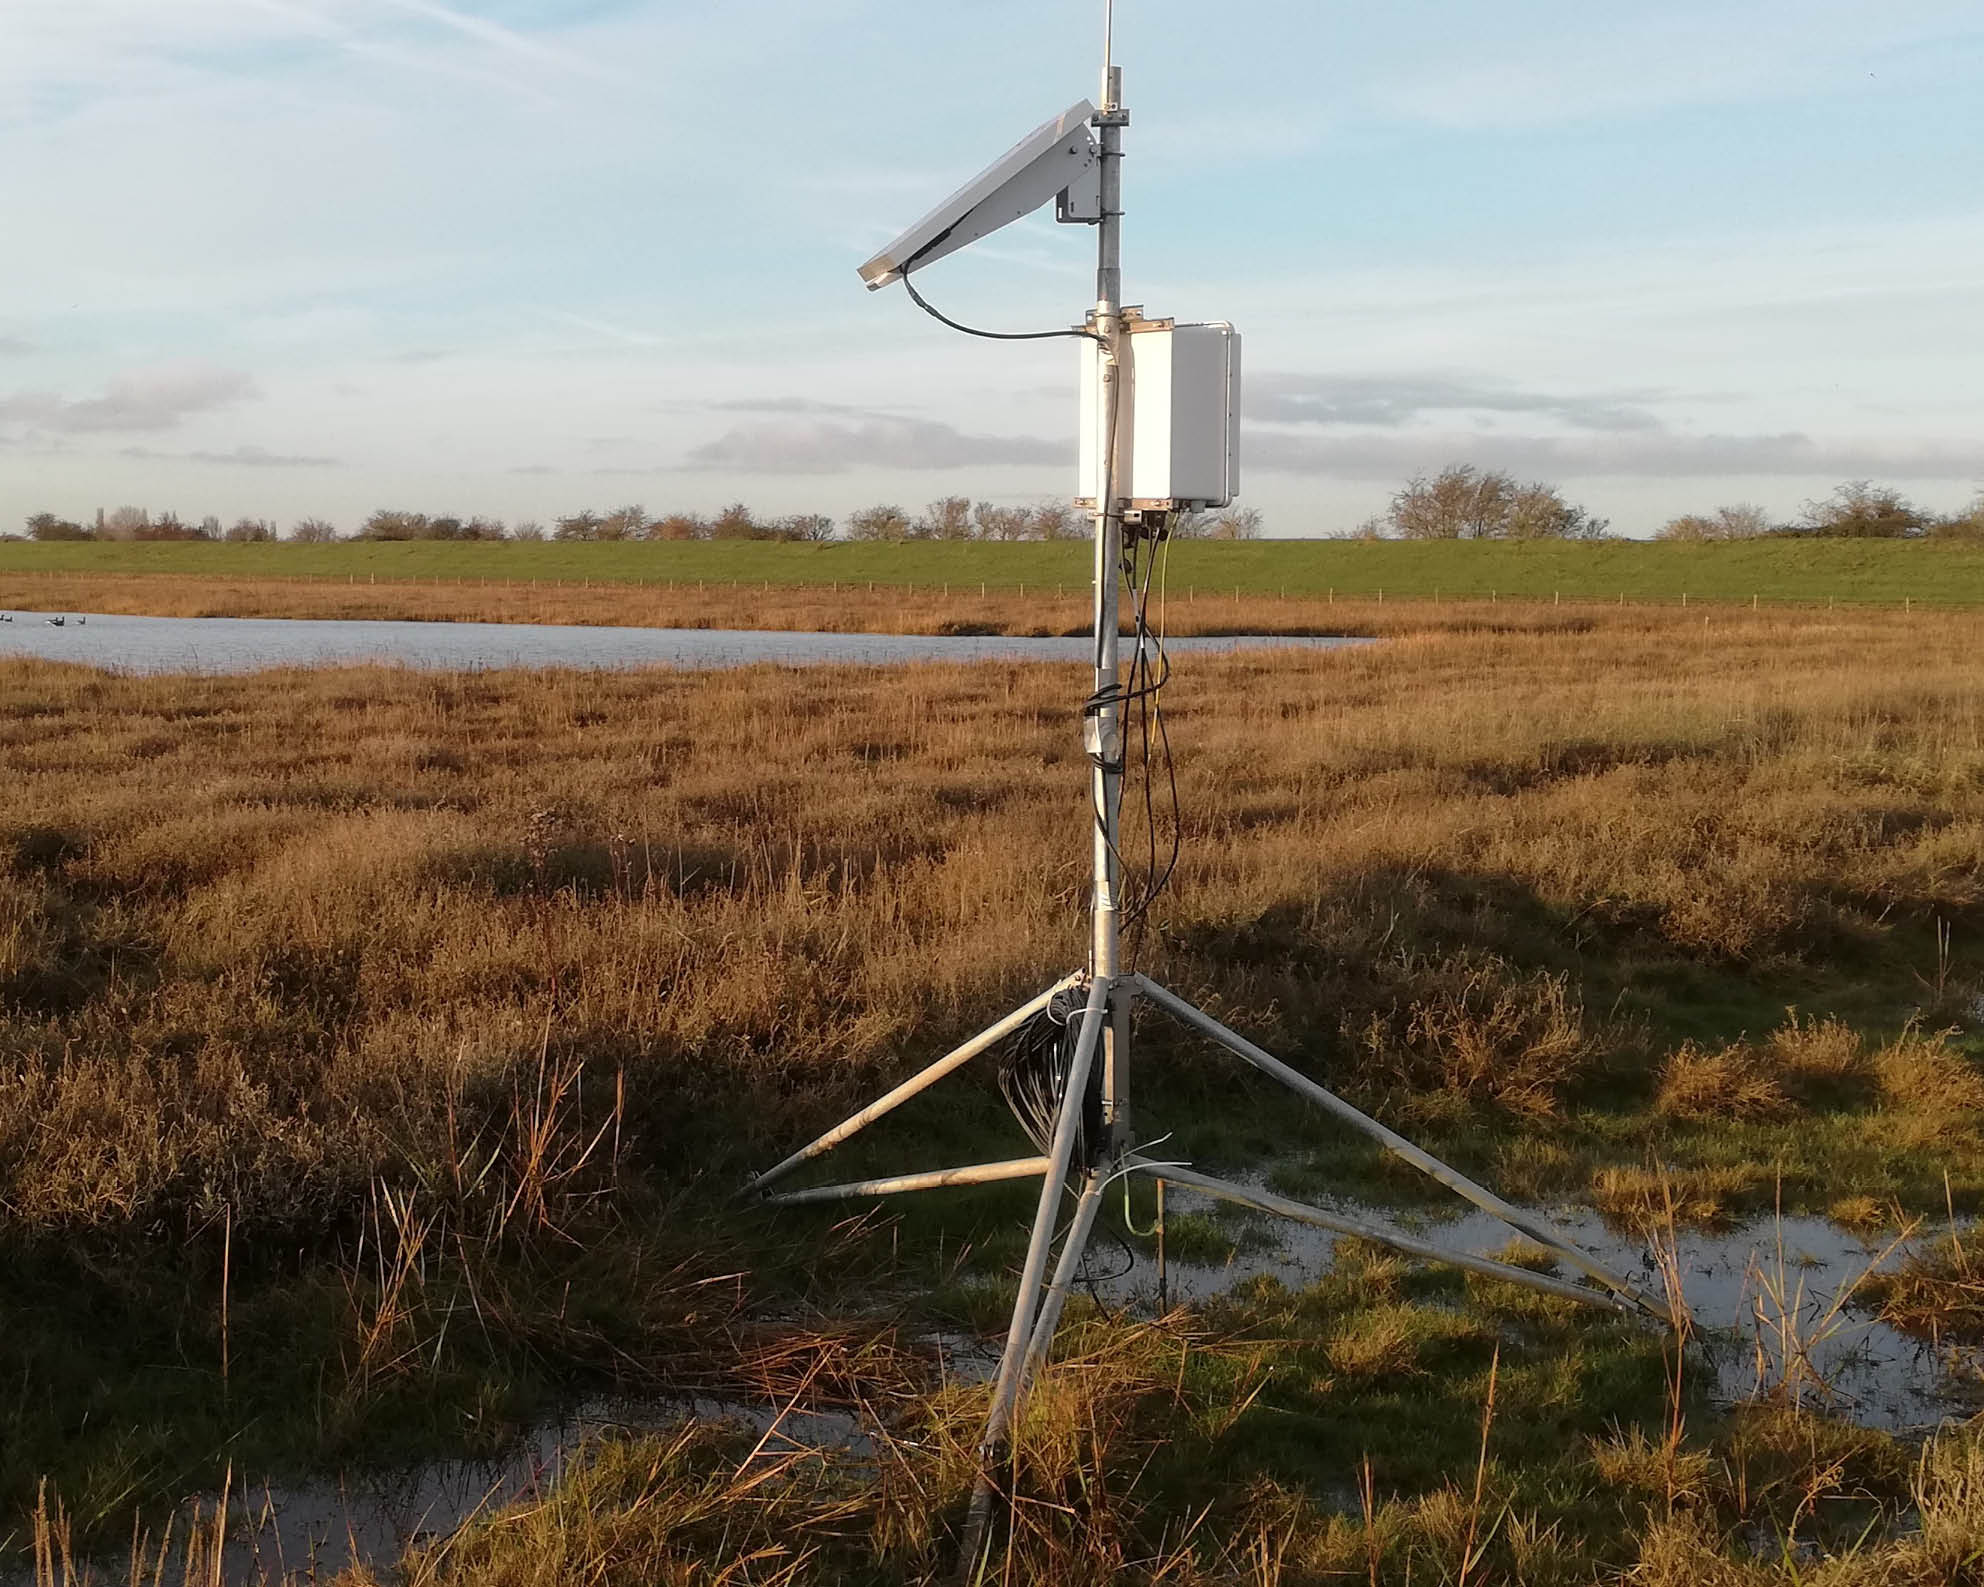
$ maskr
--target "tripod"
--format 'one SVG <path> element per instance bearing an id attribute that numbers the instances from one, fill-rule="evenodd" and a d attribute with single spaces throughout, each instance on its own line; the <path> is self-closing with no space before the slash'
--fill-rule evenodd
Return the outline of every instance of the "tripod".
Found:
<path id="1" fill-rule="evenodd" d="M 1672 1322 L 1669 1306 L 1605 1267 L 1533 1214 L 1510 1204 L 1146 976 L 1123 971 L 1121 949 L 1123 866 L 1118 845 L 1125 760 L 1119 633 L 1127 503 L 1118 493 L 1117 439 L 1128 364 L 1120 279 L 1122 110 L 1120 69 L 1105 64 L 1103 106 L 1094 118 L 1100 149 L 1097 302 L 1089 321 L 1099 364 L 1098 489 L 1094 504 L 1094 689 L 1083 709 L 1085 745 L 1091 765 L 1092 823 L 1091 949 L 1087 968 L 1063 979 L 749 1182 L 745 1189 L 771 1203 L 790 1205 L 1039 1177 L 1037 1210 L 980 1446 L 980 1474 L 967 1522 L 963 1566 L 967 1580 L 978 1566 L 994 1494 L 993 1480 L 1026 1387 L 1045 1362 L 1108 1184 L 1126 1173 L 1158 1178 L 1237 1204 L 1567 1298 Z M 1422 1241 L 1376 1225 L 1139 1154 L 1130 1125 L 1128 1082 L 1133 1009 L 1141 1002 L 1172 1016 L 1503 1222 L 1591 1281 L 1588 1286 Z M 1010 1037 L 1069 993 L 1085 993 L 1046 1150 L 1034 1156 L 772 1193 L 770 1187 Z M 1073 1190 L 1074 1218 L 1054 1253 L 1061 1202 Z M 1092 1092 L 1099 1094 L 1100 1131 L 1083 1127 Z"/>

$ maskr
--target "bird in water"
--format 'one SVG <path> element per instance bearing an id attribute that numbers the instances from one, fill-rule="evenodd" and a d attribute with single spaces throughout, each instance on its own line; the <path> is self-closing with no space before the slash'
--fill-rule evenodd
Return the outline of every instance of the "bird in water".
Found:
<path id="1" fill-rule="evenodd" d="M 64 626 L 66 621 L 65 617 L 59 615 L 45 619 L 49 626 L 55 626 L 59 627 Z"/>

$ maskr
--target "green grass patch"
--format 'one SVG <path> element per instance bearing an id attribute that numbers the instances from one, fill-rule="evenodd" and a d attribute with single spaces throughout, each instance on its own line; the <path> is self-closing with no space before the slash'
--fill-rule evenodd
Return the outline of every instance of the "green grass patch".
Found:
<path id="1" fill-rule="evenodd" d="M 1496 599 L 1846 603 L 1903 603 L 1956 606 L 1984 603 L 1984 546 L 1964 543 L 1788 539 L 1723 544 L 1284 541 L 1178 543 L 1171 555 L 1168 590 L 1174 598 L 1209 600 L 1220 595 Z M 541 581 L 950 587 L 954 590 L 1079 590 L 1090 575 L 1091 551 L 1085 542 L 998 544 L 945 542 L 800 544 L 727 542 L 559 543 L 350 542 L 324 545 L 191 543 L 187 542 L 0 544 L 0 572 L 163 573 L 238 578 L 291 577 L 334 580 Z"/>

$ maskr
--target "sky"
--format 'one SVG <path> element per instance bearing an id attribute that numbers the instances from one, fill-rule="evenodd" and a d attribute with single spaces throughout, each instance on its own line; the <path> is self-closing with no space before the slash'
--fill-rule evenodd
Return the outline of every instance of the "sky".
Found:
<path id="1" fill-rule="evenodd" d="M 348 532 L 376 507 L 545 521 L 582 508 L 846 513 L 876 502 L 1039 501 L 1072 491 L 1076 343 L 973 341 L 920 316 L 899 289 L 866 293 L 854 267 L 1028 129 L 1097 89 L 1101 0 L 81 0 L 2 0 L 0 44 L 0 532 L 43 509 L 78 519 L 125 504 L 198 516 L 326 517 Z M 1242 494 L 1274 535 L 1346 532 L 1413 475 L 1459 461 L 1549 481 L 1627 534 L 1648 534 L 1673 514 L 1753 501 L 1785 519 L 1844 479 L 1871 477 L 1945 510 L 1984 490 L 1984 8 L 1974 0 L 1723 0 L 1599 6 L 1550 0 L 1117 0 L 1116 57 L 1125 74 L 1125 297 L 1153 314 L 1234 321 L 1246 338 Z M 1093 299 L 1093 231 L 1054 223 L 1051 207 L 919 275 L 924 294 L 956 318 L 1007 330 L 1070 325 Z"/>

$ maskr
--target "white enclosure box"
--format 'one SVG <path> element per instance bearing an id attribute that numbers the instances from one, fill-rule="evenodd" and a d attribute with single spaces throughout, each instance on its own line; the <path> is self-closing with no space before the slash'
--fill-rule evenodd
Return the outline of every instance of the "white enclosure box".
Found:
<path id="1" fill-rule="evenodd" d="M 1129 355 L 1117 429 L 1117 496 L 1140 509 L 1219 507 L 1227 506 L 1238 492 L 1238 449 L 1241 383 L 1239 334 L 1228 323 L 1185 324 L 1129 317 L 1126 324 Z M 1091 506 L 1096 499 L 1103 425 L 1099 347 L 1085 340 L 1080 353 L 1081 425 L 1078 497 Z"/>

